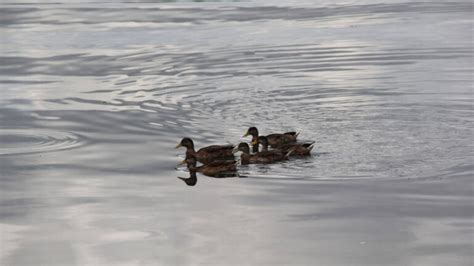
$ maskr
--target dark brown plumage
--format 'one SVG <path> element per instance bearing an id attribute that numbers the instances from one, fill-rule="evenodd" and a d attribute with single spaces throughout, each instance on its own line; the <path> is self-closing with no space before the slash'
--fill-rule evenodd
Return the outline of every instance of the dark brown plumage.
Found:
<path id="1" fill-rule="evenodd" d="M 245 165 L 246 164 L 267 164 L 288 159 L 289 154 L 291 154 L 291 151 L 286 154 L 276 151 L 266 151 L 258 152 L 254 154 L 250 154 L 250 148 L 248 144 L 246 143 L 240 143 L 236 149 L 242 152 L 241 157 L 241 163 Z"/>
<path id="2" fill-rule="evenodd" d="M 270 150 L 270 152 L 273 151 L 277 151 L 283 154 L 284 154 L 288 153 L 291 149 L 291 155 L 294 156 L 309 156 L 311 151 L 312 150 L 314 146 L 314 142 L 310 142 L 312 143 L 291 143 L 283 145 L 276 150 Z M 258 139 L 259 145 L 262 145 L 262 151 L 268 151 L 268 146 L 269 146 L 267 137 L 263 136 L 259 136 Z"/>
<path id="3" fill-rule="evenodd" d="M 185 162 L 190 173 L 192 174 L 198 172 L 211 177 L 223 177 L 236 176 L 236 161 L 232 159 L 233 160 L 217 160 L 207 164 L 201 166 L 197 166 L 197 158 L 193 155 L 191 155 L 186 159 L 182 162 Z"/>
<path id="4" fill-rule="evenodd" d="M 296 132 L 287 132 L 285 133 L 277 133 L 271 134 L 266 136 L 268 140 L 268 144 L 272 147 L 277 148 L 290 143 L 295 143 L 298 135 L 300 134 Z M 254 152 L 258 152 L 258 148 L 259 144 L 258 141 L 259 133 L 257 128 L 255 127 L 250 127 L 245 134 L 244 137 L 251 135 L 252 137 L 252 142 L 251 140 L 252 147 L 252 151 Z"/>
<path id="5" fill-rule="evenodd" d="M 189 138 L 183 138 L 180 143 L 175 148 L 184 147 L 186 148 L 186 159 L 190 158 L 191 155 L 195 157 L 198 161 L 204 164 L 208 164 L 212 162 L 217 159 L 228 158 L 233 158 L 233 152 L 232 154 L 233 145 L 213 145 L 202 148 L 195 152 L 193 141 Z"/>
<path id="6" fill-rule="evenodd" d="M 314 147 L 314 143 L 290 143 L 292 144 L 283 145 L 280 149 L 283 151 L 281 152 L 286 152 L 290 150 L 292 150 L 294 151 L 290 154 L 293 156 L 310 156 L 311 154 L 311 152 Z"/>

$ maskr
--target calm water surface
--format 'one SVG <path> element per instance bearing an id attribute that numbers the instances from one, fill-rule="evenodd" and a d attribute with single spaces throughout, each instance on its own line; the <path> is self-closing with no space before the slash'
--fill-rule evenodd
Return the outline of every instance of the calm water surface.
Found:
<path id="1" fill-rule="evenodd" d="M 49 1 L 36 3 L 3 1 L 0 5 L 0 91 L 0 265 L 472 265 L 474 244 L 473 169 L 473 4 L 469 1 L 432 1 L 414 2 L 392 1 L 254 1 L 236 2 L 98 2 L 80 3 Z M 197 147 L 212 144 L 238 143 L 249 126 L 257 125 L 262 133 L 290 130 L 301 130 L 301 138 L 317 141 L 313 157 L 267 166 L 241 166 L 240 173 L 247 178 L 215 179 L 199 175 L 196 187 L 188 187 L 176 177 L 189 175 L 184 168 L 174 169 L 185 152 L 173 148 L 184 135 L 194 138 Z"/>

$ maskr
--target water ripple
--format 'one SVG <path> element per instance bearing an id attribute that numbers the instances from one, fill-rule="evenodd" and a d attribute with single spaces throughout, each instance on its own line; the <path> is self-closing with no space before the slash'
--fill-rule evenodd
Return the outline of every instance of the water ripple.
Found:
<path id="1" fill-rule="evenodd" d="M 301 138 L 316 140 L 315 155 L 307 160 L 294 160 L 282 165 L 272 166 L 271 175 L 296 178 L 337 179 L 420 176 L 430 172 L 429 165 L 436 165 L 437 170 L 447 168 L 463 160 L 461 154 L 471 154 L 463 144 L 470 132 L 472 108 L 468 99 L 472 56 L 471 43 L 455 32 L 468 26 L 465 18 L 472 5 L 468 3 L 402 3 L 317 7 L 226 6 L 214 5 L 156 5 L 152 3 L 141 8 L 129 5 L 100 4 L 93 7 L 81 5 L 22 6 L 6 5 L 2 22 L 9 36 L 24 36 L 10 41 L 1 57 L 0 75 L 5 77 L 5 105 L 10 108 L 26 108 L 44 123 L 60 125 L 65 121 L 76 125 L 70 130 L 101 141 L 138 143 L 158 137 L 171 143 L 184 136 L 191 136 L 199 146 L 224 142 L 239 143 L 246 127 L 256 124 L 263 133 L 290 130 L 302 131 Z M 21 42 L 32 34 L 46 47 L 59 47 L 42 52 L 34 49 L 26 49 L 18 54 L 16 42 L 27 47 L 32 44 Z M 441 13 L 450 17 L 449 24 L 435 21 L 433 13 Z M 413 16 L 425 23 L 437 23 L 430 32 L 415 22 Z M 43 143 L 19 137 L 11 143 L 23 142 L 42 147 Z M 58 30 L 53 34 L 36 34 L 49 29 Z M 257 176 L 265 176 L 260 170 L 253 173 Z M 35 33 L 23 29 L 34 26 Z M 380 27 L 391 32 L 379 32 Z M 236 41 L 236 33 L 243 38 Z"/>
<path id="2" fill-rule="evenodd" d="M 222 7 L 218 6 L 205 8 L 185 7 L 162 7 L 150 6 L 137 8 L 133 5 L 122 4 L 118 6 L 111 5 L 107 7 L 85 7 L 54 5 L 47 9 L 41 8 L 19 7 L 11 4 L 0 10 L 1 19 L 0 23 L 6 26 L 12 26 L 37 24 L 58 26 L 63 25 L 102 25 L 108 27 L 117 27 L 158 26 L 164 23 L 183 24 L 195 24 L 219 21 L 232 22 L 245 22 L 263 20 L 292 20 L 296 21 L 334 19 L 344 19 L 358 17 L 368 20 L 372 20 L 382 17 L 395 14 L 408 16 L 412 14 L 452 13 L 467 12 L 472 9 L 472 5 L 464 2 L 434 3 L 418 3 L 369 4 L 348 6 L 311 7 L 257 6 Z M 122 12 L 127 12 L 127 16 L 121 16 Z"/>
<path id="3" fill-rule="evenodd" d="M 72 149 L 85 145 L 86 141 L 83 136 L 68 132 L 56 131 L 45 129 L 0 129 L 0 141 L 2 145 L 0 147 L 0 156 L 23 154 L 28 154 L 49 152 Z"/>

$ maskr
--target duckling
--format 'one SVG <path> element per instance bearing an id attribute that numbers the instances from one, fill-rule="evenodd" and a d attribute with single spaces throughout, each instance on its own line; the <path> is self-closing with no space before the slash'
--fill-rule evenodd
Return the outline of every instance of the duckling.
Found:
<path id="1" fill-rule="evenodd" d="M 195 175 L 196 171 L 210 177 L 228 177 L 237 175 L 236 171 L 237 169 L 236 164 L 237 164 L 235 160 L 228 160 L 214 161 L 208 164 L 197 167 L 197 159 L 194 155 L 191 155 L 180 163 L 184 164 L 185 162 L 190 173 Z"/>
<path id="2" fill-rule="evenodd" d="M 233 158 L 233 145 L 213 145 L 202 148 L 195 152 L 193 141 L 189 138 L 183 138 L 180 143 L 175 148 L 184 147 L 186 148 L 186 158 L 188 158 L 192 155 L 195 156 L 198 161 L 204 164 L 207 164 L 219 158 Z"/>
<path id="3" fill-rule="evenodd" d="M 269 151 L 270 152 L 274 151 L 283 154 L 288 153 L 291 149 L 291 155 L 298 156 L 309 156 L 311 151 L 314 146 L 314 142 L 310 143 L 292 143 L 286 144 L 282 146 L 278 149 L 272 150 Z M 262 151 L 268 151 L 268 139 L 264 136 L 259 136 L 258 139 L 259 144 L 262 145 Z"/>
<path id="4" fill-rule="evenodd" d="M 288 157 L 292 152 L 291 150 L 286 154 L 274 151 L 266 151 L 258 152 L 254 154 L 250 154 L 250 146 L 246 143 L 242 142 L 233 150 L 242 152 L 240 160 L 241 164 L 245 165 L 246 164 L 267 164 L 288 159 Z"/>
<path id="5" fill-rule="evenodd" d="M 272 147 L 277 148 L 283 145 L 288 143 L 292 143 L 296 142 L 297 136 L 300 134 L 296 132 L 287 132 L 285 133 L 277 133 L 271 134 L 266 136 L 268 140 L 268 144 Z M 259 147 L 258 142 L 259 133 L 257 128 L 255 127 L 250 127 L 244 135 L 243 137 L 244 137 L 251 135 L 252 139 L 251 143 L 252 145 L 252 149 L 253 153 L 258 152 L 258 148 Z"/>

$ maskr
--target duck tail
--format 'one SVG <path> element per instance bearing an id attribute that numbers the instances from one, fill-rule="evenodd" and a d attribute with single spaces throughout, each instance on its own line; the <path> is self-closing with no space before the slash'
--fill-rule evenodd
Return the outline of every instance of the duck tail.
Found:
<path id="1" fill-rule="evenodd" d="M 301 132 L 302 131 L 298 131 L 297 133 L 296 131 L 295 138 L 297 138 L 298 137 Z"/>
<path id="2" fill-rule="evenodd" d="M 308 148 L 311 146 L 313 146 L 315 143 L 315 141 L 310 141 L 312 142 L 309 142 L 301 144 L 303 147 Z"/>
<path id="3" fill-rule="evenodd" d="M 314 147 L 314 143 L 312 144 L 307 148 L 310 153 L 311 151 Z"/>

